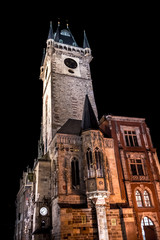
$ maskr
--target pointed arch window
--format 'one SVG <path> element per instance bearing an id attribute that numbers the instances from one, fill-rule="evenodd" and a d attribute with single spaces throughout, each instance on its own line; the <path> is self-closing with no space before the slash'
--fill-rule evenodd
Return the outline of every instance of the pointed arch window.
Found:
<path id="1" fill-rule="evenodd" d="M 141 194 L 137 189 L 135 194 L 137 205 L 139 207 L 143 207 Z"/>
<path id="2" fill-rule="evenodd" d="M 103 172 L 102 159 L 102 155 L 101 151 L 97 148 L 95 150 L 95 155 L 96 165 L 96 169 L 97 177 L 103 177 Z"/>
<path id="3" fill-rule="evenodd" d="M 145 240 L 150 239 L 155 240 L 157 239 L 155 226 L 151 219 L 146 216 L 141 220 L 141 225 L 143 240 Z"/>
<path id="4" fill-rule="evenodd" d="M 74 157 L 72 160 L 71 165 L 72 180 L 72 185 L 73 189 L 74 187 L 78 187 L 80 185 L 79 170 L 79 163 L 78 159 Z"/>
<path id="5" fill-rule="evenodd" d="M 92 178 L 95 177 L 95 171 L 93 163 L 92 152 L 90 148 L 88 148 L 86 154 L 87 166 L 88 174 L 88 178 Z"/>
<path id="6" fill-rule="evenodd" d="M 144 200 L 145 206 L 146 207 L 151 207 L 151 203 L 150 196 L 148 192 L 148 191 L 145 190 L 143 193 Z"/>

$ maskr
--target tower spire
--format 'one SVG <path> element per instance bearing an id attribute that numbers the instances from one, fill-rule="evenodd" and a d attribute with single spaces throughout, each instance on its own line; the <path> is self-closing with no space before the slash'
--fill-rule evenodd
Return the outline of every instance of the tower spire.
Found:
<path id="1" fill-rule="evenodd" d="M 58 42 L 59 42 L 60 36 L 60 20 L 58 18 L 58 24 L 55 36 L 55 41 Z"/>
<path id="2" fill-rule="evenodd" d="M 85 29 L 84 31 L 84 37 L 83 44 L 83 48 L 90 48 L 90 47 L 86 34 Z"/>
<path id="3" fill-rule="evenodd" d="M 82 126 L 81 126 L 83 131 L 88 130 L 95 130 L 99 129 L 98 123 L 94 112 L 89 99 L 88 95 L 86 95 L 85 100 L 83 112 L 82 122 Z"/>
<path id="4" fill-rule="evenodd" d="M 48 39 L 53 39 L 54 41 L 54 37 L 52 25 L 52 21 L 50 21 L 50 27 L 48 37 Z"/>

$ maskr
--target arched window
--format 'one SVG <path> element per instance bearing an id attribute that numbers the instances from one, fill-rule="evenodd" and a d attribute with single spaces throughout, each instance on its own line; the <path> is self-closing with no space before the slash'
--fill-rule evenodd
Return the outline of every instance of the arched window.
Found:
<path id="1" fill-rule="evenodd" d="M 143 207 L 141 194 L 137 189 L 135 194 L 137 205 L 139 207 Z"/>
<path id="2" fill-rule="evenodd" d="M 143 194 L 144 198 L 145 207 L 151 207 L 151 202 L 150 197 L 148 191 L 145 190 Z"/>
<path id="3" fill-rule="evenodd" d="M 71 163 L 71 167 L 72 179 L 72 186 L 75 187 L 79 186 L 80 185 L 79 172 L 79 164 L 78 159 L 74 158 L 73 158 Z"/>
<path id="4" fill-rule="evenodd" d="M 144 217 L 141 222 L 142 233 L 143 239 L 144 240 L 152 239 L 153 240 L 157 240 L 155 228 L 155 226 L 151 219 L 147 217 Z"/>
<path id="5" fill-rule="evenodd" d="M 96 169 L 97 177 L 103 177 L 103 173 L 102 160 L 102 154 L 97 147 L 95 150 L 95 155 L 96 165 Z"/>
<path id="6" fill-rule="evenodd" d="M 90 148 L 88 148 L 86 154 L 87 165 L 88 171 L 88 178 L 92 178 L 95 177 L 95 170 L 93 165 L 92 152 Z"/>
<path id="7" fill-rule="evenodd" d="M 45 228 L 45 221 L 43 219 L 41 222 L 41 227 L 44 228 Z"/>

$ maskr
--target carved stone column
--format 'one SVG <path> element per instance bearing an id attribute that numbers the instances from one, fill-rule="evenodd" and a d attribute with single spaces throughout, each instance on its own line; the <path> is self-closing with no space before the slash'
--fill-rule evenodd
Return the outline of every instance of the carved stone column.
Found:
<path id="1" fill-rule="evenodd" d="M 98 230 L 99 236 L 99 240 L 109 240 L 108 231 L 107 223 L 106 212 L 106 203 L 105 199 L 108 198 L 109 198 L 110 193 L 107 191 L 94 191 L 96 192 L 91 192 L 87 194 L 89 199 L 93 200 L 92 201 L 95 205 L 97 217 Z"/>

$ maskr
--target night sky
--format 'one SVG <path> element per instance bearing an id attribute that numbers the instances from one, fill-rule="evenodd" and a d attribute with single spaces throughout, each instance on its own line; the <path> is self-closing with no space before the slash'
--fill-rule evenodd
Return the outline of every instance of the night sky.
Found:
<path id="1" fill-rule="evenodd" d="M 91 69 L 95 98 L 100 119 L 105 114 L 111 114 L 121 116 L 141 117 L 146 119 L 147 124 L 150 129 L 154 147 L 157 148 L 158 154 L 160 159 L 160 142 L 159 138 L 160 132 L 159 115 L 159 81 L 160 77 L 159 70 L 159 31 L 157 6 L 145 5 L 120 5 L 112 4 L 98 5 L 94 4 L 86 6 L 86 3 L 73 1 L 73 3 L 65 1 L 58 4 L 45 2 L 41 5 L 36 7 L 31 5 L 14 5 L 12 10 L 8 12 L 7 7 L 3 6 L 5 12 L 1 30 L 1 52 L 1 56 L 3 64 L 3 74 L 1 77 L 1 102 L 2 140 L 3 144 L 2 151 L 2 175 L 3 173 L 2 190 L 4 215 L 3 226 L 4 230 L 10 235 L 5 238 L 12 240 L 15 217 L 15 202 L 16 196 L 19 186 L 19 180 L 28 165 L 32 168 L 34 160 L 37 156 L 37 144 L 39 140 L 42 105 L 42 82 L 39 78 L 43 49 L 46 45 L 50 22 L 52 20 L 54 32 L 56 30 L 58 19 L 60 19 L 61 25 L 66 29 L 66 20 L 69 24 L 70 29 L 79 46 L 82 47 L 83 43 L 83 32 L 85 29 L 92 52 L 93 58 L 91 65 Z"/>

